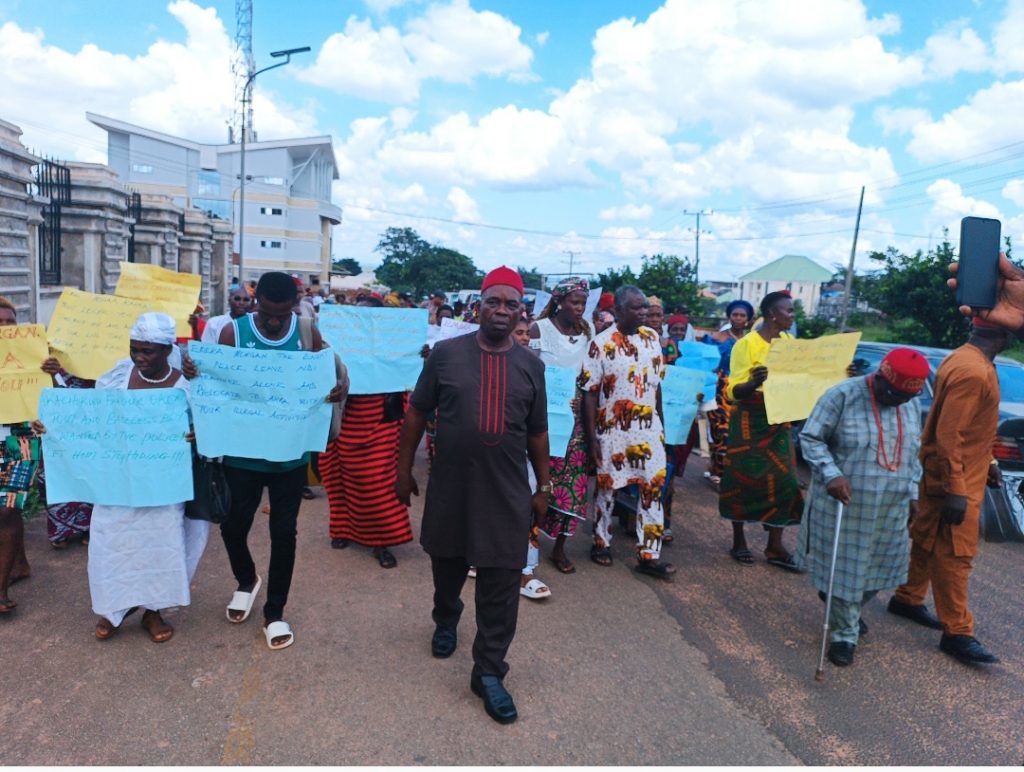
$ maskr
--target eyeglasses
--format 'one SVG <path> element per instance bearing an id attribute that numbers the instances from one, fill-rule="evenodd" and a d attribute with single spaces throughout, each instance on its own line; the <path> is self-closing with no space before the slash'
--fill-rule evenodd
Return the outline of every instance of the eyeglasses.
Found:
<path id="1" fill-rule="evenodd" d="M 898 403 L 904 403 L 914 398 L 918 394 L 911 394 L 896 389 L 884 378 L 879 375 L 875 377 L 879 383 L 884 394 L 890 401 Z"/>

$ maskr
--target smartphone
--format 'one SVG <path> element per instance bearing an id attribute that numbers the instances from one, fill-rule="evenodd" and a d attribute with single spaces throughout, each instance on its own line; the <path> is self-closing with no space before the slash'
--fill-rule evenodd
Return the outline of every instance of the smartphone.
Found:
<path id="1" fill-rule="evenodd" d="M 997 294 L 998 270 L 998 257 L 1000 249 L 1001 224 L 999 220 L 979 217 L 964 217 L 961 222 L 959 249 L 956 298 L 958 305 L 989 309 L 995 306 Z"/>

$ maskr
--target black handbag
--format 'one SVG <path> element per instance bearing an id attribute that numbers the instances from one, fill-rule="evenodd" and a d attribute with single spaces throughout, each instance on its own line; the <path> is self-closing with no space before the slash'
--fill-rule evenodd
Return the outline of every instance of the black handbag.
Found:
<path id="1" fill-rule="evenodd" d="M 222 463 L 200 456 L 193 445 L 192 454 L 192 468 L 194 492 L 194 498 L 185 504 L 185 516 L 190 519 L 207 521 L 214 524 L 223 523 L 228 517 L 230 509 L 230 493 Z"/>

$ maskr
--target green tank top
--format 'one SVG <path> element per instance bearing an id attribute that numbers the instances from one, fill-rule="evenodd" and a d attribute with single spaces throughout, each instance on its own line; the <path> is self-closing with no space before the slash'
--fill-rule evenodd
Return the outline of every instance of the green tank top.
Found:
<path id="1" fill-rule="evenodd" d="M 270 340 L 260 333 L 255 324 L 255 313 L 251 313 L 232 321 L 234 328 L 236 347 L 254 349 L 288 351 L 302 351 L 299 322 L 299 317 L 293 313 L 288 333 L 279 340 Z M 224 465 L 247 470 L 265 472 L 285 472 L 307 464 L 311 455 L 307 452 L 300 458 L 292 461 L 276 462 L 258 459 L 224 456 Z"/>
<path id="2" fill-rule="evenodd" d="M 255 324 L 255 313 L 250 313 L 232 321 L 235 333 L 236 347 L 243 348 L 288 351 L 297 351 L 302 350 L 299 325 L 299 318 L 294 312 L 291 317 L 291 324 L 287 334 L 279 340 L 270 340 L 260 333 Z"/>

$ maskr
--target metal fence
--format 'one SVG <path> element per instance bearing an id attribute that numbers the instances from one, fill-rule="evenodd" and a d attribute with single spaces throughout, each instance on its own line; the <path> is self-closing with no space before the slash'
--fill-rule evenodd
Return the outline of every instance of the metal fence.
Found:
<path id="1" fill-rule="evenodd" d="M 126 197 L 126 213 L 128 225 L 128 237 L 126 255 L 127 262 L 135 262 L 135 236 L 137 224 L 141 218 L 141 195 L 137 192 L 129 192 Z"/>
<path id="2" fill-rule="evenodd" d="M 57 285 L 61 284 L 61 209 L 71 201 L 70 172 L 67 167 L 51 159 L 43 159 L 35 166 L 33 189 L 34 194 L 50 199 L 42 211 L 43 222 L 39 229 L 39 272 L 41 284 Z"/>

